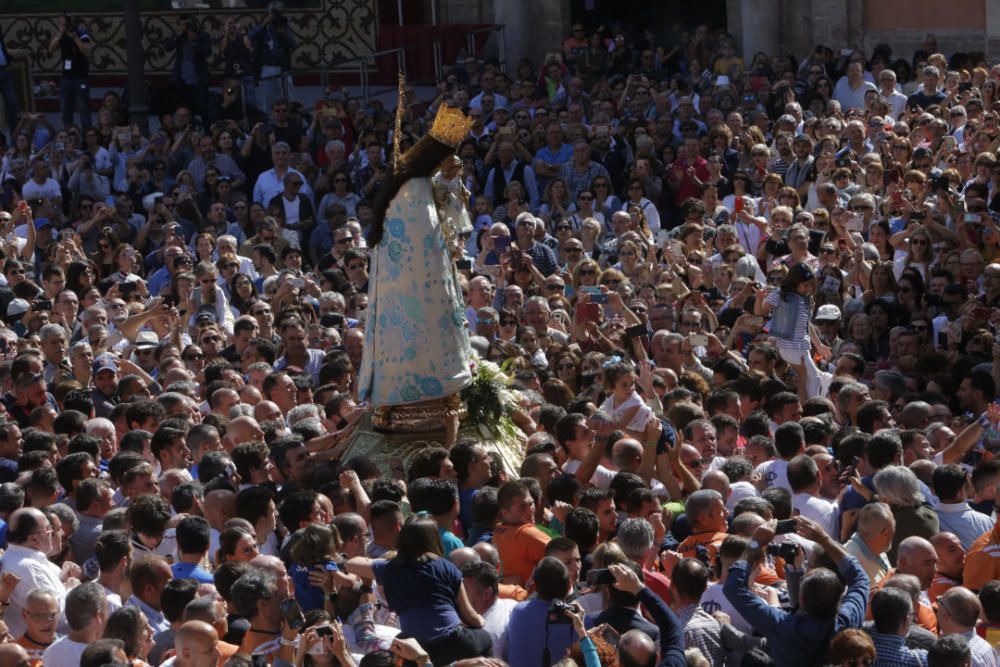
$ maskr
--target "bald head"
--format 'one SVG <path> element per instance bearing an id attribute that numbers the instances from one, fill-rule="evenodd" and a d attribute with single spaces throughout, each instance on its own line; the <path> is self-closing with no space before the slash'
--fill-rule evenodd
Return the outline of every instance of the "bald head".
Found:
<path id="1" fill-rule="evenodd" d="M 273 574 L 280 579 L 287 576 L 287 571 L 285 566 L 281 559 L 275 556 L 267 555 L 258 555 L 250 561 L 250 565 L 267 571 Z"/>
<path id="2" fill-rule="evenodd" d="M 479 554 L 473 548 L 467 547 L 462 547 L 451 551 L 449 558 L 454 565 L 460 569 L 467 563 L 472 562 L 478 562 L 482 560 Z"/>
<path id="3" fill-rule="evenodd" d="M 656 655 L 656 646 L 651 638 L 645 633 L 640 630 L 630 630 L 621 636 L 618 647 L 619 655 L 628 655 L 632 664 L 641 665 L 649 664 Z"/>
<path id="4" fill-rule="evenodd" d="M 236 502 L 236 494 L 231 491 L 223 489 L 218 489 L 210 492 L 206 495 L 203 509 L 205 517 L 215 529 L 221 531 L 227 521 L 235 516 Z"/>
<path id="5" fill-rule="evenodd" d="M 473 549 L 479 556 L 482 561 L 492 564 L 495 567 L 499 567 L 500 560 L 498 551 L 493 544 L 486 542 L 479 542 L 474 545 Z"/>
<path id="6" fill-rule="evenodd" d="M 928 590 L 933 582 L 938 559 L 937 554 L 932 544 L 925 539 L 917 536 L 911 536 L 900 542 L 897 554 L 897 572 L 915 575 L 920 581 L 922 590 Z"/>
<path id="7" fill-rule="evenodd" d="M 280 408 L 273 402 L 268 400 L 258 402 L 254 409 L 254 418 L 259 422 L 275 418 L 276 414 L 280 419 L 281 412 Z"/>
<path id="8" fill-rule="evenodd" d="M 910 536 L 901 541 L 898 548 L 898 556 L 901 558 L 911 558 L 928 555 L 934 552 L 934 546 L 927 540 L 918 536 Z"/>
<path id="9" fill-rule="evenodd" d="M 981 604 L 975 593 L 962 586 L 957 586 L 950 589 L 938 598 L 939 616 L 942 632 L 963 633 L 973 629 L 979 620 L 982 610 Z"/>
<path id="10" fill-rule="evenodd" d="M 703 478 L 701 488 L 714 490 L 720 493 L 724 499 L 728 499 L 730 494 L 729 478 L 724 473 L 718 470 L 714 470 L 706 473 Z"/>
<path id="11" fill-rule="evenodd" d="M 22 646 L 12 643 L 4 643 L 0 645 L 0 667 L 22 667 L 29 663 L 29 657 L 26 651 Z"/>
<path id="12" fill-rule="evenodd" d="M 186 667 L 211 667 L 217 664 L 219 658 L 218 639 L 218 634 L 213 626 L 203 621 L 193 620 L 184 623 L 175 633 L 175 646 L 177 654 L 177 662 Z"/>

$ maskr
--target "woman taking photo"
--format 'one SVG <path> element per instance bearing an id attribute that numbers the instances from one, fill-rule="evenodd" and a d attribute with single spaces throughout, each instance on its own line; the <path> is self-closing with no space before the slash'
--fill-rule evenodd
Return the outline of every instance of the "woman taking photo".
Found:
<path id="1" fill-rule="evenodd" d="M 437 524 L 433 519 L 414 515 L 409 518 L 400 531 L 396 556 L 390 560 L 358 558 L 350 559 L 343 567 L 348 573 L 357 575 L 369 582 L 373 580 L 383 588 L 388 605 L 398 615 L 401 632 L 417 640 L 429 655 L 433 664 L 444 665 L 467 658 L 491 655 L 492 643 L 490 636 L 483 628 L 484 620 L 472 607 L 464 587 L 460 570 L 444 556 Z"/>

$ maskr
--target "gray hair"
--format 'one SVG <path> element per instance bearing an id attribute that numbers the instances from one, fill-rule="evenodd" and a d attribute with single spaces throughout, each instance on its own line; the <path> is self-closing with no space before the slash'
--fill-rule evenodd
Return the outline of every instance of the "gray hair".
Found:
<path id="1" fill-rule="evenodd" d="M 75 356 L 80 353 L 86 351 L 93 351 L 91 345 L 88 340 L 79 340 L 71 346 L 70 351 L 70 356 Z M 55 326 L 61 326 L 60 324 Z"/>
<path id="2" fill-rule="evenodd" d="M 108 418 L 96 417 L 88 420 L 85 424 L 85 432 L 89 435 L 97 434 L 101 429 L 114 431 L 115 427 L 113 423 Z"/>
<path id="3" fill-rule="evenodd" d="M 281 148 L 283 148 L 291 153 L 291 146 L 286 142 L 282 141 L 278 141 L 273 144 L 271 148 L 272 152 Z"/>
<path id="4" fill-rule="evenodd" d="M 43 601 L 54 600 L 58 600 L 58 594 L 51 589 L 40 587 L 30 590 L 25 599 L 27 603 L 33 600 Z"/>
<path id="5" fill-rule="evenodd" d="M 65 617 L 71 629 L 78 631 L 85 629 L 94 622 L 94 617 L 99 613 L 107 610 L 108 603 L 103 585 L 95 581 L 91 581 L 77 586 L 68 592 L 65 599 Z"/>
<path id="6" fill-rule="evenodd" d="M 40 338 L 43 342 L 50 338 L 61 335 L 65 336 L 66 329 L 60 324 L 50 323 L 50 324 L 43 325 L 39 331 Z"/>
<path id="7" fill-rule="evenodd" d="M 319 299 L 321 306 L 329 303 L 334 305 L 334 307 L 339 307 L 340 311 L 343 311 L 346 305 L 343 294 L 333 291 L 322 292 Z"/>
<path id="8" fill-rule="evenodd" d="M 924 501 L 924 497 L 920 490 L 919 482 L 915 474 L 905 466 L 889 466 L 876 473 L 873 480 L 881 501 L 889 505 L 900 507 L 916 507 Z"/>
<path id="9" fill-rule="evenodd" d="M 652 526 L 645 518 L 629 518 L 619 525 L 617 536 L 617 542 L 627 557 L 632 560 L 641 563 L 647 552 L 654 545 L 654 532 Z"/>
<path id="10" fill-rule="evenodd" d="M 338 148 L 342 150 L 346 150 L 346 146 L 343 141 L 338 139 L 334 139 L 329 141 L 325 145 L 325 151 L 330 152 L 335 149 Z"/>
<path id="11" fill-rule="evenodd" d="M 62 524 L 67 524 L 71 526 L 71 533 L 76 531 L 79 526 L 79 519 L 74 510 L 64 503 L 57 503 L 46 507 L 46 512 L 49 512 L 57 516 Z"/>
<path id="12" fill-rule="evenodd" d="M 894 523 L 894 519 L 890 506 L 883 502 L 874 502 L 866 505 L 858 512 L 857 527 L 858 533 L 863 537 L 869 537 L 880 530 L 887 524 Z"/>
<path id="13" fill-rule="evenodd" d="M 253 406 L 245 403 L 240 403 L 231 407 L 228 417 L 231 420 L 243 416 L 253 417 L 254 411 Z"/>
<path id="14" fill-rule="evenodd" d="M 287 423 L 290 427 L 303 420 L 313 418 L 319 418 L 318 406 L 312 402 L 308 404 L 298 405 L 288 411 L 287 419 Z"/>
<path id="15" fill-rule="evenodd" d="M 262 600 L 269 599 L 276 589 L 277 583 L 276 577 L 268 571 L 254 567 L 236 580 L 231 588 L 230 597 L 236 613 L 245 618 L 252 619 L 258 615 L 257 603 Z"/>
<path id="16" fill-rule="evenodd" d="M 693 524 L 704 514 L 708 512 L 713 501 L 723 501 L 722 495 L 718 491 L 702 489 L 694 492 L 688 497 L 686 504 L 686 513 L 689 519 Z"/>

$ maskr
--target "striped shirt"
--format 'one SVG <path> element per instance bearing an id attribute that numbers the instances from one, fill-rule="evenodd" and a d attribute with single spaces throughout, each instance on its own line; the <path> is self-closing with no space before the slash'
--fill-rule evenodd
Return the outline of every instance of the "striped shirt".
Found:
<path id="1" fill-rule="evenodd" d="M 788 308 L 796 308 L 794 329 L 792 337 L 788 339 L 784 338 L 777 338 L 779 348 L 788 349 L 810 351 L 811 347 L 808 328 L 810 315 L 809 308 L 803 305 L 808 302 L 799 295 L 793 295 L 787 301 L 782 298 L 782 289 L 774 289 L 767 296 L 764 303 L 771 305 L 773 310 Z"/>

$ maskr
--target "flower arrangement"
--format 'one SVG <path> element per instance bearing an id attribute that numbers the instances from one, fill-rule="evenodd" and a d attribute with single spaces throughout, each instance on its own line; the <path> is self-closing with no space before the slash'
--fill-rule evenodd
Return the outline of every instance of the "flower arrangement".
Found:
<path id="1" fill-rule="evenodd" d="M 511 379 L 500 365 L 474 356 L 471 364 L 472 376 L 472 383 L 461 392 L 467 407 L 467 414 L 465 425 L 474 425 L 485 438 L 492 439 L 501 435 L 517 437 L 517 429 L 510 416 L 518 406 L 519 393 L 511 388 Z"/>

